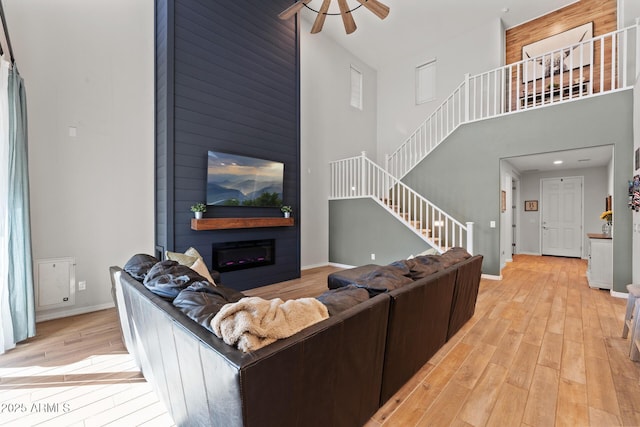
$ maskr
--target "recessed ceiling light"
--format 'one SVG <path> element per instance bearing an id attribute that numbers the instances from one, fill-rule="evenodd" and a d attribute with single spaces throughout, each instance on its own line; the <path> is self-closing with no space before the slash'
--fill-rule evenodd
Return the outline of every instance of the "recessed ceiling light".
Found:
<path id="1" fill-rule="evenodd" d="M 553 164 L 558 165 L 562 164 L 564 162 L 561 160 L 557 160 L 553 162 Z"/>

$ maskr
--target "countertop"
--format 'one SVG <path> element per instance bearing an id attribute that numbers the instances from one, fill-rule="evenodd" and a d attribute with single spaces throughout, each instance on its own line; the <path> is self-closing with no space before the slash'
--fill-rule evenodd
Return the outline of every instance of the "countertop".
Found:
<path id="1" fill-rule="evenodd" d="M 612 239 L 612 237 L 611 236 L 607 236 L 601 233 L 587 233 L 587 237 L 589 238 L 596 239 Z"/>

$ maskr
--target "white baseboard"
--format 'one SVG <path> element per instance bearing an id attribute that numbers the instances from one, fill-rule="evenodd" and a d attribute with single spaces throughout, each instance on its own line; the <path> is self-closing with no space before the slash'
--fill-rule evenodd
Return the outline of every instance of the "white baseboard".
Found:
<path id="1" fill-rule="evenodd" d="M 624 299 L 628 299 L 628 293 L 615 291 L 612 288 L 610 291 L 610 294 L 612 297 Z"/>
<path id="2" fill-rule="evenodd" d="M 503 279 L 502 275 L 496 276 L 497 275 L 482 274 L 481 277 L 482 278 L 489 280 L 494 280 L 499 281 Z"/>
<path id="3" fill-rule="evenodd" d="M 330 265 L 327 261 L 327 263 L 322 263 L 311 265 L 303 266 L 301 267 L 301 271 L 303 271 L 313 269 L 315 268 L 326 267 Z"/>
<path id="4" fill-rule="evenodd" d="M 116 307 L 112 301 L 111 303 L 107 303 L 98 305 L 78 308 L 67 310 L 58 311 L 51 313 L 36 313 L 36 323 L 60 318 L 73 316 L 98 311 Z"/>
<path id="5" fill-rule="evenodd" d="M 346 269 L 351 268 L 355 268 L 356 266 L 341 264 L 335 263 L 331 263 L 330 261 L 329 266 Z"/>

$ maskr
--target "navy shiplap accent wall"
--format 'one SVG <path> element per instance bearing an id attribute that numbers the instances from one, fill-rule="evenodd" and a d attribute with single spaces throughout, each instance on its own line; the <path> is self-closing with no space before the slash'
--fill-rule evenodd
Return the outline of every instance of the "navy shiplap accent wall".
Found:
<path id="1" fill-rule="evenodd" d="M 170 183 L 173 179 L 173 170 L 169 166 L 168 159 L 169 153 L 173 151 L 173 109 L 169 106 L 173 104 L 173 82 L 169 80 L 169 76 L 173 76 L 173 0 L 157 0 L 155 4 L 155 42 L 156 46 L 155 63 L 155 118 L 156 133 L 155 142 L 155 220 L 156 250 L 161 252 L 165 248 L 173 246 L 173 221 L 172 210 L 169 205 L 169 200 L 173 200 L 173 187 Z"/>
<path id="2" fill-rule="evenodd" d="M 284 201 L 299 213 L 300 187 L 299 110 L 299 46 L 298 29 L 295 19 L 280 21 L 277 14 L 291 4 L 290 0 L 266 1 L 156 0 L 156 123 L 156 206 L 156 245 L 167 250 L 184 251 L 191 245 L 200 252 L 211 268 L 211 244 L 220 242 L 265 239 L 276 239 L 276 261 L 274 265 L 222 274 L 222 283 L 241 290 L 300 277 L 300 229 L 298 217 L 294 227 L 206 231 L 191 231 L 189 205 L 206 199 L 207 150 L 221 151 L 278 161 L 285 163 Z M 254 208 L 210 207 L 205 217 L 254 217 L 282 215 L 278 208 Z"/>

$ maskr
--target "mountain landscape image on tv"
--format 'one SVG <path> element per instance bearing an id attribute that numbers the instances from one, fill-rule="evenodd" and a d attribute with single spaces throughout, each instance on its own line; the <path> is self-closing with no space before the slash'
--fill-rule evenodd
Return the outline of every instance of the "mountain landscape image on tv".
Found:
<path id="1" fill-rule="evenodd" d="M 280 207 L 283 203 L 283 184 L 284 164 L 279 162 L 213 151 L 208 151 L 207 191 L 206 204 L 214 206 L 245 206 L 268 207 Z"/>

